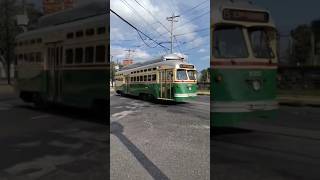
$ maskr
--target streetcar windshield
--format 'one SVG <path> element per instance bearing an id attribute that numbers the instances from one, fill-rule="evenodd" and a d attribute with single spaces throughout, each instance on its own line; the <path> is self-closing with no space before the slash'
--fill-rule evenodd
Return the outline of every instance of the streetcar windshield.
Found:
<path id="1" fill-rule="evenodd" d="M 178 69 L 177 72 L 177 80 L 188 80 L 187 73 L 185 69 Z"/>
<path id="2" fill-rule="evenodd" d="M 248 57 L 248 52 L 245 41 L 242 29 L 240 26 L 228 26 L 226 27 L 221 27 L 214 30 L 214 34 L 213 38 L 214 40 L 213 51 L 213 55 L 217 58 L 244 58 Z"/>
<path id="3" fill-rule="evenodd" d="M 188 74 L 189 80 L 196 80 L 196 71 L 194 70 L 187 70 Z"/>
<path id="4" fill-rule="evenodd" d="M 271 38 L 272 33 L 268 32 L 265 28 L 249 28 L 248 31 L 251 43 L 253 54 L 256 58 L 274 58 L 274 53 L 271 47 L 270 46 L 271 41 L 270 41 L 272 37 Z"/>

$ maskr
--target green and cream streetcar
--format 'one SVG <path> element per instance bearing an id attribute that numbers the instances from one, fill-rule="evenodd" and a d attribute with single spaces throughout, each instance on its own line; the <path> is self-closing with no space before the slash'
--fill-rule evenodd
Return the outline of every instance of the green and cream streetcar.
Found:
<path id="1" fill-rule="evenodd" d="M 196 70 L 194 65 L 187 63 L 182 55 L 178 54 L 169 54 L 157 59 L 141 63 L 132 64 L 122 69 L 116 73 L 116 85 L 115 89 L 118 94 L 126 94 L 135 96 L 139 96 L 145 99 L 157 99 L 174 101 L 178 102 L 182 102 L 187 101 L 193 99 L 197 96 L 197 85 Z"/>
<path id="2" fill-rule="evenodd" d="M 109 75 L 108 70 L 108 42 L 107 9 L 105 1 L 101 0 L 91 2 L 68 10 L 44 16 L 40 19 L 38 27 L 34 30 L 28 31 L 17 36 L 16 41 L 17 46 L 15 50 L 17 62 L 16 70 L 17 78 L 16 88 L 17 92 L 24 101 L 28 102 L 32 102 L 39 105 L 43 105 L 49 102 L 85 108 L 96 107 L 106 107 L 107 103 L 107 91 L 106 84 Z"/>
<path id="3" fill-rule="evenodd" d="M 276 100 L 277 55 L 277 33 L 275 25 L 271 18 L 270 13 L 265 9 L 257 6 L 249 1 L 223 0 L 216 0 L 212 6 L 211 23 L 212 28 L 211 75 L 212 79 L 211 83 L 211 119 L 214 126 L 228 126 L 243 120 L 250 119 L 257 119 L 257 117 L 264 117 L 261 119 L 269 119 L 278 107 Z"/>

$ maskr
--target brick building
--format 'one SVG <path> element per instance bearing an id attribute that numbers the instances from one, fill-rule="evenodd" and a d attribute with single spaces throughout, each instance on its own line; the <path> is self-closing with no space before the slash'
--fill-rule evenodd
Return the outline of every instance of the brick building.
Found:
<path id="1" fill-rule="evenodd" d="M 43 0 L 43 10 L 44 14 L 49 14 L 57 12 L 68 8 L 72 8 L 74 6 L 75 0 Z"/>
<path id="2" fill-rule="evenodd" d="M 133 60 L 131 59 L 125 59 L 126 60 L 123 60 L 122 64 L 124 65 L 122 66 L 127 66 L 133 64 Z"/>

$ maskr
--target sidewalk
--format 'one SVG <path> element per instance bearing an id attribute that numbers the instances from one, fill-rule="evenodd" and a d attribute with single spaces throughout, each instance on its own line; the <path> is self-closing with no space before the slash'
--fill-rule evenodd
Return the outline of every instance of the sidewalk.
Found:
<path id="1" fill-rule="evenodd" d="M 209 90 L 205 91 L 207 90 L 199 90 L 197 93 L 197 95 L 203 95 L 210 96 L 210 91 Z"/>
<path id="2" fill-rule="evenodd" d="M 277 99 L 278 99 L 280 105 L 298 106 L 307 106 L 320 107 L 320 97 L 318 96 L 312 96 L 294 95 L 290 96 L 286 95 L 279 95 Z"/>
<path id="3" fill-rule="evenodd" d="M 14 89 L 12 85 L 4 84 L 0 84 L 0 92 L 1 94 L 12 93 L 14 92 Z"/>
<path id="4" fill-rule="evenodd" d="M 282 95 L 278 95 L 277 99 L 280 105 L 297 106 L 305 106 L 320 107 L 320 96 L 316 96 L 298 95 L 286 95 L 280 94 Z M 197 95 L 205 95 L 210 96 L 210 91 L 198 91 Z"/>

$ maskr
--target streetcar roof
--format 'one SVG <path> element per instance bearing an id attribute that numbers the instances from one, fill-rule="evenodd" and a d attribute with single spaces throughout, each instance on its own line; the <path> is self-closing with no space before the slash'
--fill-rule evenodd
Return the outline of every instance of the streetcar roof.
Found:
<path id="1" fill-rule="evenodd" d="M 88 3 L 77 6 L 73 8 L 67 9 L 66 10 L 54 13 L 41 17 L 39 21 L 39 25 L 42 29 L 44 27 L 57 25 L 66 23 L 82 19 L 86 19 L 86 18 L 103 14 L 107 15 L 107 9 L 106 5 L 107 5 L 105 0 L 90 0 Z"/>
<path id="2" fill-rule="evenodd" d="M 134 71 L 143 69 L 159 67 L 162 66 L 166 66 L 168 68 L 176 68 L 180 66 L 181 64 L 188 65 L 192 65 L 192 64 L 179 60 L 171 60 L 163 61 L 164 60 L 160 61 L 151 64 L 135 67 L 128 69 L 122 69 L 116 73 L 126 73 Z"/>
<path id="3" fill-rule="evenodd" d="M 80 5 L 76 7 L 47 15 L 44 16 L 39 19 L 39 23 L 37 28 L 20 34 L 16 36 L 16 39 L 20 39 L 29 38 L 34 36 L 38 37 L 40 34 L 38 33 L 47 33 L 51 31 L 56 31 L 56 28 L 63 30 L 68 31 L 70 27 L 75 25 L 79 25 L 93 21 L 97 21 L 97 22 L 102 20 L 101 24 L 106 24 L 107 20 L 105 2 L 104 0 L 95 0 L 88 3 Z"/>
<path id="4" fill-rule="evenodd" d="M 217 24 L 232 24 L 239 25 L 247 27 L 256 26 L 267 26 L 275 28 L 275 25 L 270 15 L 270 12 L 265 8 L 259 6 L 250 1 L 246 0 L 215 0 L 215 3 L 211 5 L 212 13 L 212 22 L 214 25 Z M 268 13 L 269 17 L 269 21 L 267 22 L 239 21 L 231 20 L 227 20 L 223 18 L 223 10 L 225 9 L 239 10 L 243 10 L 255 12 L 263 12 Z"/>
<path id="5" fill-rule="evenodd" d="M 148 65 L 152 65 L 152 66 L 157 63 L 161 62 L 172 61 L 178 61 L 185 62 L 186 58 L 186 55 L 179 53 L 174 53 L 170 54 L 164 55 L 158 58 L 151 60 L 143 62 L 136 63 L 131 65 L 129 65 L 121 69 L 123 71 L 125 70 L 129 70 L 141 67 L 146 67 Z M 170 64 L 169 62 L 168 64 Z"/>

